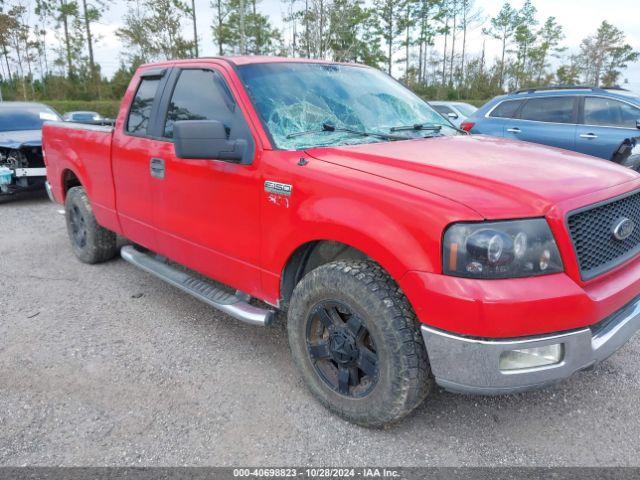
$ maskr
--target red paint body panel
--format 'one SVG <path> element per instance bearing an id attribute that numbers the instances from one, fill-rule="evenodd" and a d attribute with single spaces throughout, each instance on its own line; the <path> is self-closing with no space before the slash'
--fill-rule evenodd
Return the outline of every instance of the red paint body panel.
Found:
<path id="1" fill-rule="evenodd" d="M 460 136 L 318 149 L 310 151 L 310 155 L 410 185 L 451 199 L 471 207 L 486 218 L 495 219 L 544 216 L 550 207 L 558 202 L 577 197 L 636 179 L 638 174 L 628 169 L 622 169 L 616 164 L 567 151 L 525 142 L 481 136 Z"/>
<path id="2" fill-rule="evenodd" d="M 47 154 L 45 160 L 48 177 L 54 196 L 58 201 L 63 202 L 64 198 L 63 178 L 67 170 L 73 172 L 85 188 L 90 199 L 98 222 L 105 227 L 115 231 L 120 229 L 116 212 L 115 195 L 111 158 L 112 134 L 104 131 L 92 130 L 77 130 L 63 124 L 63 126 L 45 124 L 43 128 L 43 147 Z"/>
<path id="3" fill-rule="evenodd" d="M 570 211 L 640 188 L 640 175 L 606 161 L 532 144 L 485 137 L 453 137 L 314 149 L 307 151 L 275 151 L 232 65 L 293 60 L 253 57 L 179 61 L 141 67 L 126 92 L 113 134 L 51 124 L 44 127 L 43 138 L 49 177 L 57 201 L 64 201 L 64 171 L 73 171 L 86 188 L 100 224 L 197 271 L 275 305 L 281 300 L 281 277 L 288 260 L 299 247 L 315 240 L 332 240 L 352 246 L 381 264 L 401 286 L 422 322 L 450 332 L 481 337 L 506 338 L 570 330 L 598 322 L 640 294 L 640 258 L 635 258 L 586 283 L 581 280 L 574 250 L 565 223 Z M 212 160 L 186 160 L 176 157 L 172 141 L 126 136 L 123 125 L 142 71 L 160 66 L 175 68 L 182 66 L 215 69 L 225 78 L 252 131 L 257 153 L 251 166 Z M 502 280 L 472 280 L 441 275 L 442 232 L 453 222 L 545 216 L 555 237 L 566 272 L 539 277 Z M 291 197 L 268 194 L 263 187 L 266 179 L 294 186 Z M 162 182 L 149 176 L 150 157 L 165 159 L 166 177 Z M 302 155 L 309 161 L 304 167 L 297 164 Z"/>
<path id="4" fill-rule="evenodd" d="M 410 272 L 399 282 L 422 321 L 433 327 L 469 336 L 492 338 L 504 338 L 525 336 L 571 330 L 593 325 L 619 309 L 638 295 L 640 288 L 640 259 L 636 259 L 603 282 L 583 288 L 566 274 L 562 273 L 539 277 L 502 280 L 474 280 L 421 272 Z"/>

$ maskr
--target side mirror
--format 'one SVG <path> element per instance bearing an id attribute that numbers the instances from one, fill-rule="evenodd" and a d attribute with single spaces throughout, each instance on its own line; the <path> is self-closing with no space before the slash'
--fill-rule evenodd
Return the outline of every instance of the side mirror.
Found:
<path id="1" fill-rule="evenodd" d="M 459 118 L 459 116 L 455 113 L 452 112 L 447 114 L 448 118 L 452 119 L 454 120 Z"/>
<path id="2" fill-rule="evenodd" d="M 225 126 L 221 122 L 214 120 L 189 120 L 175 122 L 173 131 L 175 144 L 175 150 L 177 157 L 185 159 L 215 159 L 239 162 L 243 160 L 248 143 L 244 139 L 229 140 Z"/>
<path id="3" fill-rule="evenodd" d="M 640 129 L 640 119 L 636 120 L 636 128 L 639 129 Z"/>

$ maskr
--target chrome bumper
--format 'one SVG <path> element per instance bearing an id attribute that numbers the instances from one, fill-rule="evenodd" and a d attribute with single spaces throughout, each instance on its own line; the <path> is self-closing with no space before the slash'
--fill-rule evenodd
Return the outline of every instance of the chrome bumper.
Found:
<path id="1" fill-rule="evenodd" d="M 447 390 L 459 393 L 493 395 L 514 393 L 543 387 L 569 377 L 575 372 L 588 368 L 612 355 L 630 339 L 640 328 L 640 298 L 637 298 L 623 308 L 593 327 L 567 333 L 535 337 L 501 340 L 484 340 L 468 338 L 454 335 L 425 326 L 421 327 L 431 366 L 432 371 L 438 384 Z M 499 360 L 502 352 L 512 350 L 545 346 L 562 343 L 564 347 L 564 356 L 560 363 L 543 367 L 505 371 L 499 369 Z"/>
<path id="2" fill-rule="evenodd" d="M 45 183 L 45 189 L 49 199 L 51 202 L 56 203 L 56 201 L 53 195 L 51 187 L 49 182 L 47 180 Z"/>

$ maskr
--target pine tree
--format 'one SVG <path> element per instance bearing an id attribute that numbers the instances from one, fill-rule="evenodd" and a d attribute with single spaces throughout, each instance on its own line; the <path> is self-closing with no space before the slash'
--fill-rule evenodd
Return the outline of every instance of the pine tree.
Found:
<path id="1" fill-rule="evenodd" d="M 585 81 L 596 86 L 600 85 L 602 81 L 614 83 L 618 81 L 622 69 L 626 68 L 627 64 L 638 59 L 640 55 L 630 45 L 625 43 L 625 34 L 621 30 L 604 20 L 595 34 L 584 39 L 580 47 L 581 51 L 580 56 L 582 61 Z"/>
<path id="2" fill-rule="evenodd" d="M 375 0 L 374 7 L 377 13 L 377 29 L 385 44 L 387 49 L 386 58 L 387 68 L 387 72 L 390 76 L 392 73 L 393 57 L 396 52 L 398 37 L 402 32 L 402 25 L 399 19 L 405 4 L 406 0 Z"/>
<path id="3" fill-rule="evenodd" d="M 513 40 L 515 35 L 519 20 L 518 13 L 509 3 L 505 2 L 497 15 L 490 20 L 490 27 L 485 30 L 487 34 L 500 41 L 502 46 L 501 51 L 501 58 L 499 66 L 499 82 L 500 88 L 503 88 L 506 68 L 506 58 L 507 48 Z"/>
<path id="4" fill-rule="evenodd" d="M 131 61 L 149 61 L 159 59 L 189 58 L 193 51 L 194 42 L 183 37 L 183 21 L 189 17 L 189 8 L 182 0 L 128 0 L 129 10 L 124 19 L 124 25 L 116 33 L 123 42 L 127 52 L 126 56 Z"/>

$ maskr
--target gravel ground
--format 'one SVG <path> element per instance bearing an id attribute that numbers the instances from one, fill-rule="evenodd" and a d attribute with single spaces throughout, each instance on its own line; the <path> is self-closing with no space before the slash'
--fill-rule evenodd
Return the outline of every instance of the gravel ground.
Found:
<path id="1" fill-rule="evenodd" d="M 225 316 L 119 259 L 95 267 L 82 264 L 71 254 L 60 209 L 39 195 L 0 204 L 0 465 L 330 465 L 460 466 L 521 465 L 640 466 L 640 336 L 592 371 L 581 373 L 560 385 L 543 391 L 498 398 L 456 396 L 439 390 L 399 426 L 384 431 L 367 430 L 345 422 L 328 413 L 310 395 L 292 366 L 283 323 L 267 328 L 250 327 Z"/>

